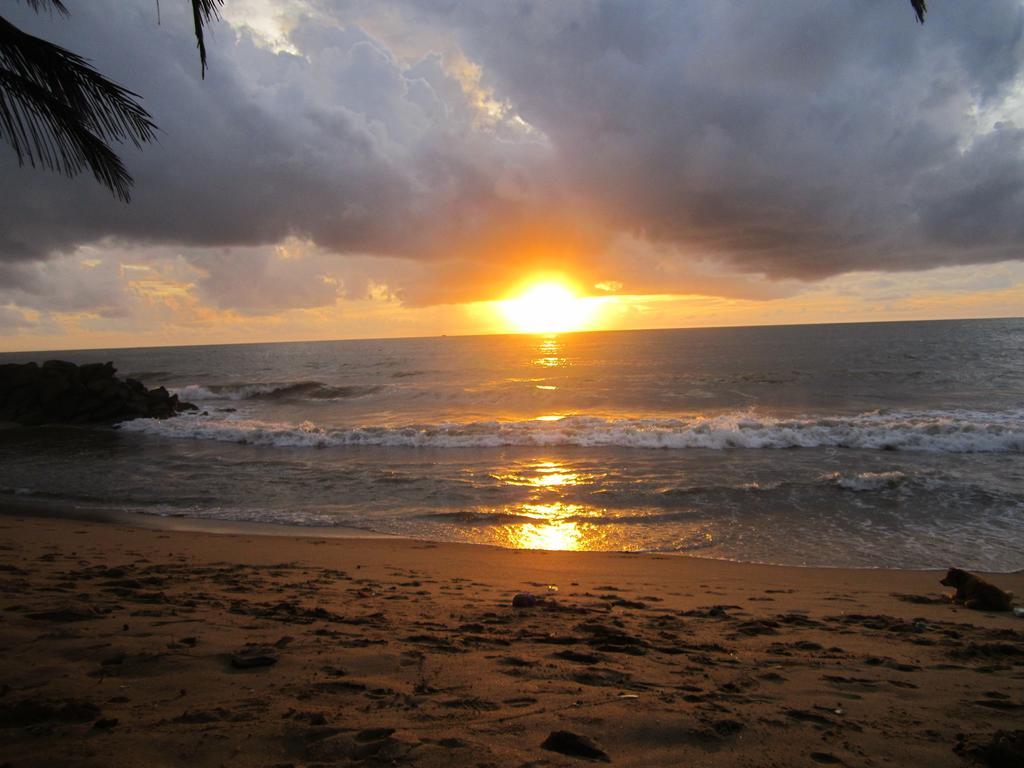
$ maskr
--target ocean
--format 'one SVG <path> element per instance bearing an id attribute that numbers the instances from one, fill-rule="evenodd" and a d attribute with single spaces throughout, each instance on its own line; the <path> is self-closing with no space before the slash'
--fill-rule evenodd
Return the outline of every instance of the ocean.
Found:
<path id="1" fill-rule="evenodd" d="M 0 429 L 0 500 L 158 515 L 313 526 L 353 527 L 426 539 L 531 548 L 649 551 L 791 565 L 1009 570 L 1024 569 L 1024 319 L 983 320 L 429 338 L 3 354 L 0 363 L 61 358 L 80 363 L 112 360 L 120 374 L 165 387 L 201 407 L 198 413 L 161 421 L 135 420 L 115 427 Z"/>

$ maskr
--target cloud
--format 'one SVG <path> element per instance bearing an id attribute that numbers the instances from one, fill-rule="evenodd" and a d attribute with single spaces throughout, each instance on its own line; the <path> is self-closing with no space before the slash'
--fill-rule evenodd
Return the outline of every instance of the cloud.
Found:
<path id="1" fill-rule="evenodd" d="M 123 153 L 136 182 L 133 203 L 124 207 L 88 177 L 72 181 L 17 166 L 12 153 L 0 150 L 0 170 L 6 181 L 0 216 L 0 304 L 117 316 L 135 305 L 121 263 L 169 271 L 197 305 L 251 315 L 332 306 L 383 285 L 410 307 L 495 298 L 531 272 L 564 272 L 582 285 L 621 284 L 623 293 L 698 294 L 764 301 L 795 295 L 806 282 L 859 271 L 904 271 L 1024 259 L 1024 6 L 1011 0 L 937 8 L 919 28 L 905 3 L 722 2 L 466 2 L 333 0 L 245 1 L 211 31 L 209 74 L 203 82 L 183 4 L 165 4 L 161 26 L 149 1 L 98 0 L 75 5 L 69 22 L 7 8 L 12 21 L 94 59 L 98 68 L 142 95 L 161 130 L 159 144 Z M 107 255 L 100 267 L 55 268 L 82 258 L 83 247 Z"/>
<path id="2" fill-rule="evenodd" d="M 135 243 L 195 246 L 243 246 L 276 244 L 291 236 L 310 239 L 335 252 L 431 258 L 457 237 L 475 237 L 488 219 L 502 212 L 493 187 L 505 178 L 514 179 L 524 150 L 505 136 L 492 147 L 464 122 L 471 109 L 464 104 L 447 105 L 438 98 L 435 88 L 468 99 L 452 78 L 428 59 L 411 69 L 360 30 L 298 19 L 290 37 L 305 49 L 302 57 L 259 47 L 249 34 L 223 26 L 211 44 L 211 71 L 205 83 L 199 80 L 188 20 L 178 12 L 167 13 L 159 28 L 149 12 L 107 0 L 77 10 L 68 28 L 27 17 L 30 26 L 94 57 L 99 68 L 143 94 L 161 130 L 160 143 L 125 155 L 137 182 L 131 207 L 120 206 L 88 178 L 69 183 L 52 175 L 17 168 L 11 155 L 2 155 L 4 176 L 16 183 L 20 194 L 0 214 L 4 258 L 36 259 L 110 236 Z"/>
<path id="3" fill-rule="evenodd" d="M 0 331 L 7 333 L 14 333 L 23 330 L 34 329 L 38 325 L 28 317 L 26 313 L 15 307 L 0 305 Z"/>
<path id="4" fill-rule="evenodd" d="M 923 231 L 932 242 L 952 248 L 969 250 L 975 248 L 997 253 L 1005 247 L 1007 253 L 1021 257 L 1024 240 L 1024 129 L 999 122 L 990 133 L 978 138 L 970 148 L 948 164 L 933 173 L 929 183 L 923 185 L 920 195 L 920 217 Z"/>
<path id="5" fill-rule="evenodd" d="M 1024 178 L 1024 157 L 1015 127 L 987 125 L 971 116 L 1006 101 L 1021 112 L 1024 6 L 1010 1 L 937 10 L 923 29 L 907 23 L 903 4 L 825 4 L 809 1 L 780 3 L 718 2 L 447 4 L 442 23 L 455 28 L 469 56 L 482 61 L 490 85 L 551 139 L 577 196 L 586 200 L 610 226 L 684 251 L 725 258 L 740 271 L 809 279 L 860 269 L 898 270 L 1005 259 L 1010 246 L 1020 258 L 1024 241 L 1010 221 L 1024 218 L 1018 189 Z"/>

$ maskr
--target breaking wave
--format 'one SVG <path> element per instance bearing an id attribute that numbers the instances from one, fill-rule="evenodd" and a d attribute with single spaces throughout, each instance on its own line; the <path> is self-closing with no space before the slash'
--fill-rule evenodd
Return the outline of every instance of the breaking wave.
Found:
<path id="1" fill-rule="evenodd" d="M 872 491 L 898 487 L 906 481 L 905 473 L 898 471 L 888 471 L 886 472 L 863 472 L 851 474 L 833 473 L 826 475 L 824 479 L 845 490 L 854 491 Z"/>
<path id="2" fill-rule="evenodd" d="M 809 416 L 782 418 L 742 411 L 703 417 L 675 418 L 613 419 L 594 416 L 569 416 L 556 421 L 530 420 L 325 428 L 308 421 L 298 424 L 239 419 L 183 416 L 165 420 L 138 420 L 122 423 L 122 430 L 169 437 L 288 447 L 377 446 L 421 448 L 464 448 L 518 446 L 554 447 L 559 446 L 609 447 L 660 449 L 733 449 L 840 448 L 951 453 L 1024 453 L 1024 409 L 995 412 L 961 410 L 881 411 L 848 416 Z M 851 485 L 899 482 L 897 478 L 887 476 L 835 481 Z"/>
<path id="3" fill-rule="evenodd" d="M 206 385 L 193 384 L 174 390 L 181 400 L 192 402 L 213 400 L 217 401 L 264 400 L 332 400 L 358 397 L 372 394 L 383 388 L 379 386 L 333 386 L 314 381 L 299 381 L 301 382 Z"/>

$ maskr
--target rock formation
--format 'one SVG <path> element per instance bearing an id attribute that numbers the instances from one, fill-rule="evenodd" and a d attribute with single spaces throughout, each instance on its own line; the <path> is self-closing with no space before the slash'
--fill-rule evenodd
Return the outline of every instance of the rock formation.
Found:
<path id="1" fill-rule="evenodd" d="M 13 422 L 28 426 L 52 423 L 76 424 L 93 423 L 112 423 L 140 417 L 166 418 L 187 410 L 196 410 L 196 406 L 180 401 L 163 387 L 148 389 L 140 382 L 130 378 L 122 380 L 115 376 L 116 370 L 111 362 L 78 365 L 61 360 L 49 360 L 40 365 L 34 363 L 0 365 L 0 421 Z"/>

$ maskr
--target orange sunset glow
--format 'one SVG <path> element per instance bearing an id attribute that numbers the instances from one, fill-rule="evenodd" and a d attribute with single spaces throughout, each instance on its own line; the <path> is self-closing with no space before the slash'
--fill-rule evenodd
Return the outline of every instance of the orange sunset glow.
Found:
<path id="1" fill-rule="evenodd" d="M 508 324 L 510 331 L 524 333 L 554 333 L 596 329 L 600 327 L 602 305 L 610 300 L 605 298 L 579 296 L 569 284 L 560 280 L 541 280 L 527 284 L 526 288 L 511 298 L 497 303 L 500 314 Z"/>
<path id="2" fill-rule="evenodd" d="M 891 765 L 907 768 L 1024 767 L 1024 94 L 1024 0 L 777 0 L 0 0 L 0 731 L 3 768 L 244 768 L 314 766 L 456 768 Z"/>

